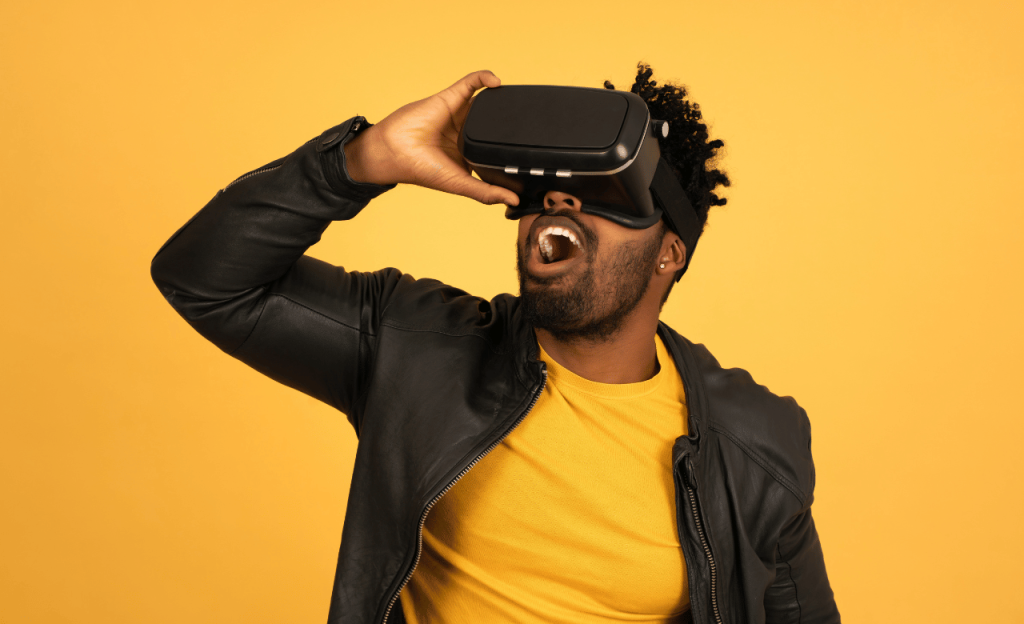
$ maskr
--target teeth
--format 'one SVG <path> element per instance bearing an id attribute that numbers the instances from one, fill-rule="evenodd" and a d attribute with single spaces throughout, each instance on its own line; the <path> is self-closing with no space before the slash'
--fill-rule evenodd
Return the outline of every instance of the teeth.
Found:
<path id="1" fill-rule="evenodd" d="M 575 246 L 579 249 L 583 249 L 582 248 L 575 234 L 570 230 L 566 228 L 555 226 L 549 226 L 538 232 L 538 247 L 545 262 L 550 262 L 554 255 L 554 246 L 551 239 L 552 236 L 562 236 L 568 239 Z"/>
<path id="2" fill-rule="evenodd" d="M 541 253 L 543 257 L 546 262 L 550 262 L 553 254 L 553 246 L 549 238 L 542 238 L 539 245 Z"/>
<path id="3" fill-rule="evenodd" d="M 544 241 L 548 236 L 555 235 L 564 236 L 570 240 L 577 248 L 581 248 L 580 244 L 575 234 L 569 229 L 556 226 L 550 226 L 543 229 L 538 235 L 538 239 Z"/>

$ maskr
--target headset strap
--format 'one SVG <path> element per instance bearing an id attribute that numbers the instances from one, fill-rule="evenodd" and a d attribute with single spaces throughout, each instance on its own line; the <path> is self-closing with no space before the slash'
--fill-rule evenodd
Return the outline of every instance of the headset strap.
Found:
<path id="1" fill-rule="evenodd" d="M 662 210 L 663 217 L 670 229 L 680 236 L 686 248 L 686 263 L 679 276 L 685 271 L 689 264 L 701 233 L 701 228 L 697 215 L 678 180 L 663 157 L 659 159 L 650 189 L 655 202 Z"/>

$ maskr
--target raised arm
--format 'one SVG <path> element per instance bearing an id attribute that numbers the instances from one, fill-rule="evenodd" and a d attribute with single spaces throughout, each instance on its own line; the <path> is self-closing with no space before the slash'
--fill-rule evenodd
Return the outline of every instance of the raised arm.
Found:
<path id="1" fill-rule="evenodd" d="M 228 353 L 273 378 L 340 409 L 359 427 L 355 413 L 366 382 L 365 371 L 374 349 L 380 312 L 413 281 L 394 269 L 369 273 L 351 272 L 304 255 L 332 221 L 352 219 L 373 198 L 401 181 L 470 197 L 485 203 L 517 203 L 515 194 L 472 178 L 454 143 L 475 90 L 500 84 L 491 72 L 473 72 L 438 94 L 400 108 L 374 127 L 358 116 L 330 129 L 287 156 L 241 177 L 227 186 L 162 246 L 152 262 L 151 275 L 167 301 L 201 334 Z"/>

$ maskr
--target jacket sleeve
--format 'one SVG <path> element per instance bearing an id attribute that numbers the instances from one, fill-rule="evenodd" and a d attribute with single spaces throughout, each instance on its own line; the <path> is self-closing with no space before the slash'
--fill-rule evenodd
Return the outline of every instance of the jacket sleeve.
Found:
<path id="1" fill-rule="evenodd" d="M 826 572 L 821 545 L 816 531 L 809 506 L 791 520 L 782 533 L 776 550 L 776 574 L 774 582 L 765 594 L 766 622 L 770 624 L 839 624 L 840 618 Z"/>
<path id="2" fill-rule="evenodd" d="M 163 245 L 152 261 L 151 274 L 162 295 L 193 328 L 227 353 L 276 380 L 319 399 L 346 413 L 358 432 L 358 405 L 373 348 L 379 316 L 398 287 L 409 279 L 393 268 L 371 273 L 351 272 L 304 255 L 332 221 L 351 219 L 376 196 L 395 186 L 355 183 L 346 172 L 342 147 L 359 127 L 368 125 L 362 117 L 355 117 L 323 133 L 290 154 L 237 179 L 222 190 Z"/>

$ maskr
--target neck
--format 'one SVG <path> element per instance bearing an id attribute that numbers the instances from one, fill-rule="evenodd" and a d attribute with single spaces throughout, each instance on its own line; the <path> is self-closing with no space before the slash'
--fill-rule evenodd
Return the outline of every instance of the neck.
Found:
<path id="1" fill-rule="evenodd" d="M 658 369 L 655 339 L 658 320 L 657 316 L 644 315 L 644 318 L 630 318 L 621 329 L 607 339 L 599 341 L 559 339 L 546 330 L 538 328 L 534 330 L 538 341 L 550 357 L 561 366 L 586 379 L 601 383 L 616 384 L 635 383 L 649 379 L 655 375 Z"/>

